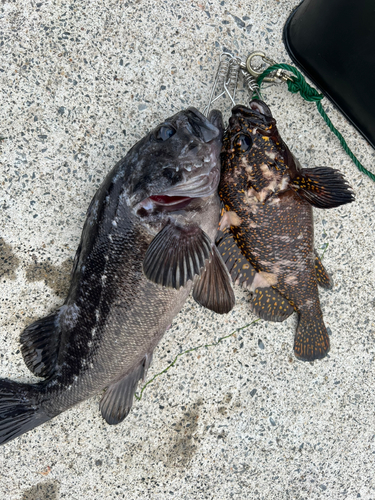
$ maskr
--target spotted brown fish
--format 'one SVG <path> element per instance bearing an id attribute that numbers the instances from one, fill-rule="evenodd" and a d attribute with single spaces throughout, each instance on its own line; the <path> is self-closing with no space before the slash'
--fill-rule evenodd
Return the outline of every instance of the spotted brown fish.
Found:
<path id="1" fill-rule="evenodd" d="M 221 224 L 221 232 L 217 244 L 234 281 L 247 286 L 253 293 L 249 306 L 261 318 L 281 322 L 295 310 L 300 316 L 294 344 L 295 355 L 302 360 L 311 360 L 323 358 L 329 350 L 330 345 L 321 310 L 317 285 L 330 289 L 332 283 L 320 259 L 314 251 L 312 206 L 323 208 L 335 207 L 354 201 L 354 196 L 341 173 L 336 170 L 326 167 L 303 169 L 281 138 L 276 126 L 276 122 L 266 104 L 259 100 L 252 100 L 249 107 L 237 106 L 233 108 L 228 128 L 223 139 L 221 175 L 219 193 L 226 209 Z"/>

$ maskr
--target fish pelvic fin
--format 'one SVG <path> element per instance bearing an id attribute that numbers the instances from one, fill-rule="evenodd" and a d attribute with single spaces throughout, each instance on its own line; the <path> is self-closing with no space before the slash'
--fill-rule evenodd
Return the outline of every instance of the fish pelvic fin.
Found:
<path id="1" fill-rule="evenodd" d="M 4 444 L 42 424 L 50 419 L 43 410 L 40 403 L 40 386 L 36 384 L 23 384 L 5 379 L 0 379 L 0 444 Z"/>
<path id="2" fill-rule="evenodd" d="M 333 281 L 328 272 L 327 272 L 320 259 L 316 252 L 315 253 L 315 260 L 314 264 L 316 277 L 318 285 L 324 289 L 328 289 L 326 290 L 332 289 L 333 285 Z"/>
<path id="3" fill-rule="evenodd" d="M 233 283 L 249 289 L 257 273 L 255 269 L 242 254 L 230 230 L 228 228 L 223 231 L 219 231 L 216 240 L 217 249 L 230 274 Z"/>
<path id="4" fill-rule="evenodd" d="M 140 364 L 135 367 L 132 371 L 123 378 L 109 386 L 103 396 L 100 402 L 100 409 L 102 416 L 109 425 L 115 425 L 123 421 L 129 413 L 132 406 L 135 392 L 138 382 L 145 377 L 152 359 L 152 353 L 145 356 L 142 360 Z"/>
<path id="5" fill-rule="evenodd" d="M 216 247 L 214 245 L 211 261 L 207 263 L 205 268 L 194 285 L 193 293 L 193 297 L 197 303 L 219 314 L 224 314 L 231 311 L 235 304 L 235 298 L 230 276 L 224 264 Z"/>
<path id="6" fill-rule="evenodd" d="M 330 350 L 330 340 L 320 310 L 315 314 L 308 313 L 304 311 L 300 313 L 298 326 L 294 342 L 294 353 L 297 358 L 302 361 L 312 361 L 324 358 Z"/>
<path id="7" fill-rule="evenodd" d="M 58 312 L 33 322 L 25 329 L 20 336 L 21 350 L 26 365 L 33 374 L 40 377 L 48 377 L 52 375 L 55 369 L 57 358 L 58 348 L 60 341 L 61 332 L 58 323 Z"/>
<path id="8" fill-rule="evenodd" d="M 205 265 L 205 261 L 210 259 L 212 254 L 212 248 L 211 241 L 208 235 L 197 225 L 181 226 L 169 221 L 167 225 L 156 235 L 147 249 L 143 263 L 143 271 L 145 275 L 150 281 L 163 286 L 176 289 L 186 285 L 189 280 L 193 281 L 194 277 L 200 274 Z"/>
<path id="9" fill-rule="evenodd" d="M 324 208 L 324 209 L 337 207 L 354 201 L 354 194 L 351 190 L 349 185 L 342 174 L 337 170 L 327 167 L 315 167 L 317 168 L 305 169 L 303 168 L 291 182 L 291 187 L 296 190 L 300 197 L 306 200 L 313 206 L 317 208 Z"/>

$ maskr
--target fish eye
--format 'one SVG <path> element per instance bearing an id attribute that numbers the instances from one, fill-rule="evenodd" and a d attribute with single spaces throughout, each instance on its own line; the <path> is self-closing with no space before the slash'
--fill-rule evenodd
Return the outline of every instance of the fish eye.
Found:
<path id="1" fill-rule="evenodd" d="M 163 125 L 157 130 L 155 135 L 156 139 L 156 140 L 161 142 L 166 140 L 168 139 L 176 133 L 176 130 L 171 126 Z"/>
<path id="2" fill-rule="evenodd" d="M 247 135 L 243 134 L 240 134 L 236 137 L 234 145 L 235 147 L 240 149 L 242 153 L 243 152 L 247 152 L 252 146 L 253 142 L 251 137 Z"/>

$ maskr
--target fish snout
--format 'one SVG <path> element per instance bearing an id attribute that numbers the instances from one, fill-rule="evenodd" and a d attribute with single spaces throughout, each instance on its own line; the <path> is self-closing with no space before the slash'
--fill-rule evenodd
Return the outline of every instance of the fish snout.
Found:
<path id="1" fill-rule="evenodd" d="M 205 143 L 209 143 L 215 139 L 221 141 L 222 133 L 222 118 L 220 119 L 218 112 L 221 116 L 221 113 L 215 110 L 216 114 L 212 115 L 214 121 L 212 122 L 208 119 L 196 109 L 192 107 L 187 109 L 187 113 L 188 127 L 190 132 L 201 141 Z"/>

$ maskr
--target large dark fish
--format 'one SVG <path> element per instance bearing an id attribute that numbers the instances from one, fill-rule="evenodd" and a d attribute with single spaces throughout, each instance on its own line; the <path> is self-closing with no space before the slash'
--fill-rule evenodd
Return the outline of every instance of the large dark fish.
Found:
<path id="1" fill-rule="evenodd" d="M 187 298 L 194 284 L 194 297 L 201 304 L 220 313 L 228 312 L 234 306 L 234 296 L 228 272 L 214 245 L 220 214 L 220 202 L 217 192 L 220 173 L 220 154 L 222 135 L 222 120 L 220 112 L 213 112 L 209 121 L 192 107 L 168 119 L 136 144 L 108 175 L 94 197 L 88 211 L 74 265 L 69 293 L 64 305 L 56 312 L 32 324 L 21 335 L 21 348 L 26 364 L 34 374 L 47 380 L 32 384 L 18 383 L 4 379 L 0 380 L 0 442 L 4 443 L 52 418 L 74 405 L 106 389 L 100 403 L 101 414 L 109 424 L 117 424 L 125 418 L 131 407 L 137 382 L 143 377 L 151 361 L 153 350 Z"/>
<path id="2" fill-rule="evenodd" d="M 342 175 L 338 171 L 324 167 L 303 169 L 281 138 L 269 108 L 262 101 L 252 100 L 249 107 L 237 106 L 233 108 L 227 131 L 224 135 L 221 159 L 221 177 L 219 193 L 225 207 L 218 247 L 234 279 L 245 284 L 254 293 L 250 302 L 253 311 L 263 319 L 282 321 L 294 310 L 299 314 L 299 321 L 294 344 L 295 355 L 302 360 L 311 360 L 323 358 L 329 350 L 329 339 L 321 311 L 317 285 L 327 288 L 332 287 L 330 279 L 319 258 L 314 251 L 312 205 L 319 208 L 331 208 L 353 201 L 354 197 Z"/>

